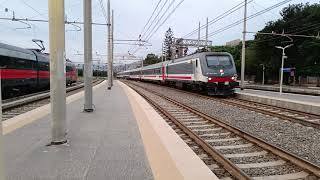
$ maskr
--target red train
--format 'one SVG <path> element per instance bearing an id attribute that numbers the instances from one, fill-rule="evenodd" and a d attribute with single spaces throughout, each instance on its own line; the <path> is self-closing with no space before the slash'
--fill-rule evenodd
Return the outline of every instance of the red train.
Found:
<path id="1" fill-rule="evenodd" d="M 42 90 L 49 89 L 50 84 L 49 59 L 49 55 L 43 53 L 38 50 L 30 49 L 25 49 L 1 43 L 0 44 L 0 57 L 1 85 L 3 98 L 7 98 L 36 91 Z M 71 61 L 67 60 L 66 65 L 66 81 L 67 85 L 71 84 L 77 81 L 77 72 L 76 67 Z"/>

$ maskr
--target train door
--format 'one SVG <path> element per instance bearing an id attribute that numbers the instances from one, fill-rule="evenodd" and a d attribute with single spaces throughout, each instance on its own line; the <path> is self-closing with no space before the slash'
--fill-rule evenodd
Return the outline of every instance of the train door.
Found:
<path id="1" fill-rule="evenodd" d="M 200 68 L 199 69 L 200 63 L 199 59 L 196 59 L 193 64 L 194 68 L 194 81 L 199 81 L 199 77 L 200 78 L 199 76 L 200 72 L 199 70 Z"/>
<path id="2" fill-rule="evenodd" d="M 163 63 L 162 68 L 162 81 L 166 80 L 165 79 L 165 65 Z"/>

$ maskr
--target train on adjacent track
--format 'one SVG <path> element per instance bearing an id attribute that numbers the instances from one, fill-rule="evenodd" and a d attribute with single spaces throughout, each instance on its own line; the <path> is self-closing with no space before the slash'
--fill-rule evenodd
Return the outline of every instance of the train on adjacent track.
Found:
<path id="1" fill-rule="evenodd" d="M 237 79 L 237 74 L 234 60 L 231 54 L 224 52 L 201 52 L 203 53 L 198 53 L 181 58 L 163 62 L 147 66 L 118 73 L 117 77 L 121 78 L 145 81 L 157 82 L 181 88 L 185 88 L 195 90 L 200 92 L 204 92 L 209 95 L 217 95 L 228 96 L 234 94 L 235 88 L 239 86 Z"/>
<path id="2" fill-rule="evenodd" d="M 7 98 L 32 92 L 44 90 L 49 89 L 50 85 L 50 72 L 49 55 L 40 51 L 36 49 L 26 49 L 0 43 L 0 55 L 1 87 L 3 98 Z M 70 60 L 66 60 L 66 85 L 67 85 L 77 82 L 77 72 L 76 67 Z"/>

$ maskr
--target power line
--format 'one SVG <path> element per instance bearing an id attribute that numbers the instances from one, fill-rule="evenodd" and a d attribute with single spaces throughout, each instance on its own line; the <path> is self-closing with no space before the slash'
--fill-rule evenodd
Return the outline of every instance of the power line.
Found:
<path id="1" fill-rule="evenodd" d="M 154 25 L 152 29 L 148 34 L 147 36 L 146 34 L 146 39 L 148 39 L 148 38 L 157 27 L 158 25 L 169 10 L 172 6 L 173 4 L 176 0 L 172 0 L 168 7 L 162 15 L 158 20 L 155 25 Z"/>
<path id="2" fill-rule="evenodd" d="M 185 0 L 181 0 L 177 6 L 172 10 L 166 18 L 157 28 L 151 35 L 151 36 L 147 38 L 147 41 L 152 38 L 152 37 L 159 29 L 171 16 L 176 10 L 184 1 Z"/>
<path id="3" fill-rule="evenodd" d="M 143 28 L 144 29 L 140 32 L 138 40 L 141 40 L 142 36 L 144 36 L 144 35 L 150 28 L 154 22 L 155 20 L 159 15 L 168 1 L 169 0 L 166 0 L 155 17 L 154 17 L 152 21 L 151 20 L 153 16 L 156 11 L 158 8 L 162 0 L 159 0 L 159 1 L 154 10 L 148 21 Z M 134 47 L 133 47 L 127 52 L 130 52 L 134 50 Z M 148 27 L 147 30 L 145 31 L 147 25 Z M 150 24 L 148 23 L 151 21 L 151 23 Z M 148 25 L 149 24 L 149 25 L 149 26 Z"/>
<path id="4" fill-rule="evenodd" d="M 210 21 L 209 22 L 208 24 L 209 26 L 230 15 L 237 11 L 243 7 L 244 7 L 245 4 L 243 3 L 246 1 L 244 1 L 240 3 L 223 13 L 218 16 Z M 189 33 L 182 37 L 185 38 L 190 37 L 192 35 L 198 32 L 199 30 L 199 28 L 196 28 L 197 29 L 195 29 Z M 206 26 L 207 25 L 203 25 L 200 27 L 200 29 L 204 29 Z M 248 2 L 248 4 L 254 1 L 252 0 Z"/>
<path id="5" fill-rule="evenodd" d="M 293 35 L 300 33 L 312 30 L 319 29 L 320 29 L 320 23 L 318 23 L 311 26 L 307 27 L 304 27 L 297 30 L 299 31 L 290 32 L 290 31 L 287 33 L 295 34 Z M 281 37 L 275 37 L 273 38 L 261 40 L 255 40 L 255 42 L 260 43 L 264 42 L 278 39 L 283 38 Z M 317 27 L 314 27 L 312 26 L 316 26 Z"/>
<path id="6" fill-rule="evenodd" d="M 108 19 L 107 21 L 108 17 L 107 19 L 107 14 L 105 10 L 104 5 L 102 0 L 99 0 L 100 5 L 103 15 L 105 19 L 106 23 L 108 23 Z"/>
<path id="7" fill-rule="evenodd" d="M 167 4 L 168 0 L 166 0 L 164 4 L 162 6 L 157 14 L 148 27 L 146 31 L 141 34 L 141 38 L 144 37 L 144 36 L 149 30 L 153 25 L 153 24 L 161 13 L 166 4 Z M 172 1 L 174 2 L 175 0 Z"/>
<path id="8" fill-rule="evenodd" d="M 39 15 L 46 18 L 48 17 L 44 16 L 44 15 L 45 14 L 41 13 L 33 7 L 27 3 L 23 0 L 20 0 L 21 2 L 31 9 Z"/>
<path id="9" fill-rule="evenodd" d="M 293 0 L 285 0 L 283 1 L 282 1 L 278 3 L 263 10 L 251 15 L 250 16 L 245 19 L 248 20 L 249 20 L 261 15 L 271 10 L 276 8 L 289 2 Z M 222 28 L 210 33 L 209 36 L 210 37 L 225 31 L 240 24 L 244 22 L 244 19 L 240 19 L 242 20 L 239 20 Z"/>
<path id="10" fill-rule="evenodd" d="M 156 6 L 151 15 L 147 22 L 143 28 L 140 34 L 141 35 L 144 31 L 147 25 L 148 25 L 156 11 L 160 4 L 162 0 L 159 0 L 159 1 Z"/>
<path id="11" fill-rule="evenodd" d="M 46 23 L 50 22 L 48 20 L 40 19 L 36 19 L 20 18 L 6 18 L 0 17 L 0 20 L 18 21 L 31 22 L 37 22 Z M 65 21 L 65 24 L 84 24 L 83 22 L 75 21 Z M 92 23 L 92 25 L 98 25 L 105 26 L 109 24 L 104 23 Z"/>
<path id="12" fill-rule="evenodd" d="M 184 1 L 185 0 L 181 0 L 174 9 L 170 12 L 169 13 L 167 17 L 166 15 L 166 18 L 161 22 L 162 19 L 166 14 L 167 12 L 170 8 L 175 0 L 171 2 L 168 8 L 163 14 L 160 19 L 159 19 L 154 27 L 146 37 L 146 41 L 149 41 L 157 31 L 158 31 L 160 27 L 162 27 L 165 22 L 169 19 L 176 10 Z M 134 54 L 140 49 L 142 48 L 138 47 L 133 53 Z M 160 22 L 162 23 L 159 25 L 158 25 Z"/>
<path id="13" fill-rule="evenodd" d="M 166 0 L 155 17 L 150 24 L 145 32 L 141 35 L 140 34 L 140 39 L 143 38 L 143 39 L 147 39 L 157 26 L 167 12 L 173 4 L 175 1 L 176 0 L 172 0 L 170 4 L 169 4 L 167 8 L 158 20 L 157 19 L 161 13 L 166 4 L 167 4 L 168 0 Z M 134 54 L 140 49 L 141 49 L 139 46 L 135 51 L 133 47 L 129 52 L 133 51 L 133 55 Z M 151 27 L 152 27 L 151 31 L 149 31 Z M 150 38 L 147 40 L 148 41 Z"/>

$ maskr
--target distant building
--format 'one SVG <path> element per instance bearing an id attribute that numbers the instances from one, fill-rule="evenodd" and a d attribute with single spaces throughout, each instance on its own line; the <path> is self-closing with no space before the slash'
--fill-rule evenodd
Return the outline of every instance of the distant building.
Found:
<path id="1" fill-rule="evenodd" d="M 226 46 L 236 46 L 240 44 L 241 42 L 241 40 L 239 39 L 237 39 L 226 43 Z"/>

